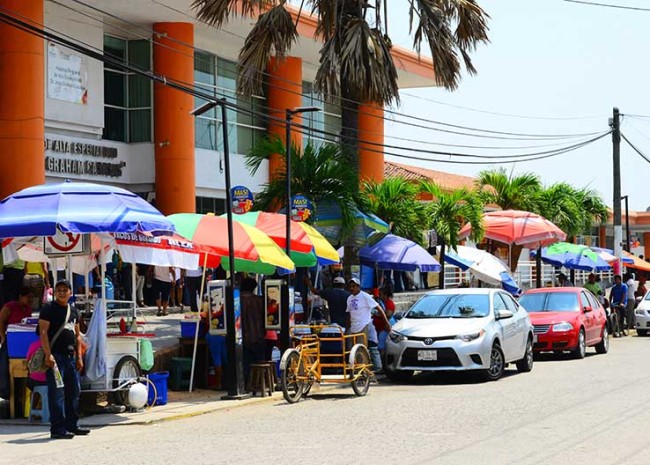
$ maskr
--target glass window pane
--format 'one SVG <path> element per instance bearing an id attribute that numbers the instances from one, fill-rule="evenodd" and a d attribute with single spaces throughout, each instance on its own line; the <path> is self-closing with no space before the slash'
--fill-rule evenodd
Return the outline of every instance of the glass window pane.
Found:
<path id="1" fill-rule="evenodd" d="M 126 110 L 120 109 L 105 107 L 105 119 L 104 123 L 105 125 L 103 133 L 103 139 L 118 141 L 127 142 L 126 121 Z"/>
<path id="2" fill-rule="evenodd" d="M 217 86 L 221 92 L 228 90 L 234 92 L 236 89 L 236 63 L 227 60 L 219 59 L 217 63 L 218 68 L 217 71 Z"/>
<path id="3" fill-rule="evenodd" d="M 217 122 L 213 120 L 205 119 L 207 118 L 195 117 L 195 147 L 211 150 L 216 150 L 217 146 L 216 133 Z"/>
<path id="4" fill-rule="evenodd" d="M 151 68 L 151 58 L 150 43 L 146 40 L 132 40 L 128 42 L 128 59 L 129 63 L 150 71 Z"/>
<path id="5" fill-rule="evenodd" d="M 126 51 L 127 45 L 126 40 L 106 35 L 104 37 L 104 53 L 109 56 L 113 58 L 117 58 L 121 61 L 126 61 Z"/>
<path id="6" fill-rule="evenodd" d="M 104 73 L 104 101 L 105 105 L 111 105 L 123 107 L 127 106 L 126 97 L 126 75 L 106 70 Z"/>
<path id="7" fill-rule="evenodd" d="M 151 107 L 151 80 L 143 76 L 133 74 L 128 76 L 129 82 L 129 108 Z"/>
<path id="8" fill-rule="evenodd" d="M 215 56 L 208 54 L 199 52 L 195 52 L 194 65 L 194 78 L 196 82 L 208 84 L 212 86 L 216 86 L 215 67 Z"/>
<path id="9" fill-rule="evenodd" d="M 151 142 L 151 110 L 146 110 L 131 110 L 129 113 L 129 142 Z"/>

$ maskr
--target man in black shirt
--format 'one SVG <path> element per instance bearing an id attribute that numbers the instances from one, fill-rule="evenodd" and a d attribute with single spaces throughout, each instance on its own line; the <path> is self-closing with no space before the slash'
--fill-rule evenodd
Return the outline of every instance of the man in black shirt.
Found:
<path id="1" fill-rule="evenodd" d="M 334 324 L 335 323 L 342 327 L 346 327 L 347 305 L 347 300 L 351 293 L 345 289 L 345 279 L 342 277 L 335 277 L 333 280 L 333 288 L 327 288 L 320 290 L 314 287 L 307 276 L 304 281 L 304 282 L 313 294 L 319 295 L 327 301 L 330 318 L 330 323 Z"/>
<path id="2" fill-rule="evenodd" d="M 70 439 L 77 435 L 86 435 L 91 431 L 78 427 L 79 411 L 80 383 L 79 374 L 83 367 L 83 361 L 78 352 L 79 346 L 77 342 L 80 333 L 77 310 L 71 306 L 68 321 L 64 321 L 68 310 L 68 301 L 71 295 L 71 284 L 66 280 L 57 282 L 54 291 L 54 300 L 44 306 L 41 310 L 39 320 L 39 331 L 41 343 L 45 354 L 45 362 L 48 367 L 46 374 L 48 389 L 48 402 L 50 413 L 50 430 L 52 439 Z M 59 389 L 55 376 L 55 371 L 57 367 L 63 380 L 64 386 Z M 64 328 L 52 345 L 50 342 L 63 325 Z"/>

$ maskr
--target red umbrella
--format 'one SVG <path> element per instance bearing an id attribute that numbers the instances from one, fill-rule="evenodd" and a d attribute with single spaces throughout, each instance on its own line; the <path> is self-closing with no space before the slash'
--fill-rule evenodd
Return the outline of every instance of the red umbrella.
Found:
<path id="1" fill-rule="evenodd" d="M 566 240 L 566 234 L 553 223 L 542 216 L 530 212 L 515 210 L 504 210 L 500 211 L 488 212 L 483 215 L 483 220 L 485 231 L 485 238 L 511 245 L 517 245 L 535 248 Z M 471 231 L 471 224 L 466 224 L 459 233 L 459 238 L 463 239 L 469 236 Z"/>

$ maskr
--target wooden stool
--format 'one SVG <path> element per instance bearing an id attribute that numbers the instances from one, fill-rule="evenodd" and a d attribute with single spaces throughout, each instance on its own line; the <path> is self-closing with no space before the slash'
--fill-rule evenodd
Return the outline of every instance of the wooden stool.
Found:
<path id="1" fill-rule="evenodd" d="M 257 392 L 261 392 L 261 397 L 266 397 L 267 391 L 269 396 L 273 394 L 274 387 L 273 368 L 267 363 L 257 363 L 255 364 L 251 364 L 250 369 L 250 373 L 248 385 L 248 389 L 254 396 Z"/>

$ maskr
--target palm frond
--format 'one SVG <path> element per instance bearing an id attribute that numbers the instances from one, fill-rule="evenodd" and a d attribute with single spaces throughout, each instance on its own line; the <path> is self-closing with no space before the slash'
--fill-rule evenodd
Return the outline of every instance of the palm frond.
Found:
<path id="1" fill-rule="evenodd" d="M 279 57 L 284 57 L 298 37 L 298 33 L 290 13 L 283 4 L 279 4 L 261 15 L 246 38 L 243 46 L 239 54 L 238 66 L 237 87 L 238 92 L 248 96 L 263 93 L 264 73 L 272 55 Z"/>
<path id="2" fill-rule="evenodd" d="M 197 18 L 210 25 L 219 28 L 223 26 L 232 17 L 252 17 L 257 10 L 277 3 L 277 0 L 194 0 L 190 8 L 197 10 Z"/>

